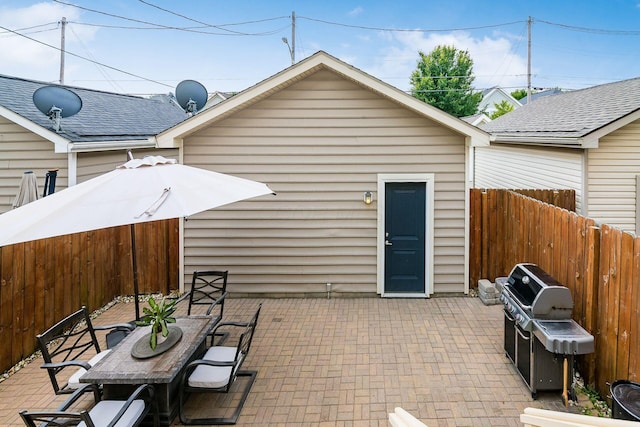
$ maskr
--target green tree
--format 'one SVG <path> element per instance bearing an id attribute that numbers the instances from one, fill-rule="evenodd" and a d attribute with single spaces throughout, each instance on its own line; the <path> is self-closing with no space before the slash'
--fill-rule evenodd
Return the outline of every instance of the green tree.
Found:
<path id="1" fill-rule="evenodd" d="M 473 61 L 467 51 L 458 50 L 453 46 L 438 46 L 427 55 L 419 51 L 420 59 L 415 70 L 411 75 L 412 96 L 417 98 L 457 117 L 469 116 L 475 114 L 482 97 L 482 93 L 474 91 L 472 85 L 474 80 L 473 71 Z"/>
<path id="2" fill-rule="evenodd" d="M 493 112 L 490 117 L 492 120 L 514 110 L 514 106 L 505 100 L 503 100 L 493 105 L 496 107 L 496 111 Z"/>
<path id="3" fill-rule="evenodd" d="M 518 89 L 512 92 L 511 91 L 511 96 L 515 98 L 516 100 L 520 100 L 526 97 L 527 95 L 527 91 L 524 89 Z"/>

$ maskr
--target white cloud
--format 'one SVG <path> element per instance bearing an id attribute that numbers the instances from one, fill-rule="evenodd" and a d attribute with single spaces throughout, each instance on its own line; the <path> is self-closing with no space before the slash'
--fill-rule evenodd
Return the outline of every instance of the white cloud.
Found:
<path id="1" fill-rule="evenodd" d="M 510 40 L 504 36 L 475 38 L 466 32 L 458 32 L 442 34 L 426 34 L 418 32 L 408 32 L 404 33 L 394 33 L 394 43 L 382 51 L 376 60 L 373 68 L 366 71 L 406 91 L 410 86 L 409 81 L 411 73 L 415 70 L 419 56 L 417 52 L 421 51 L 427 54 L 439 45 L 455 46 L 458 50 L 467 50 L 474 62 L 475 87 L 480 88 L 499 86 L 508 88 L 515 87 L 522 87 L 526 85 L 526 59 L 514 52 L 514 48 Z"/>
<path id="2" fill-rule="evenodd" d="M 361 7 L 359 6 L 349 12 L 348 13 L 349 16 L 355 16 L 359 15 L 364 12 L 364 9 Z"/>
<path id="3" fill-rule="evenodd" d="M 55 76 L 59 72 L 60 51 L 48 46 L 43 43 L 59 48 L 61 41 L 61 34 L 59 21 L 64 17 L 69 21 L 77 20 L 79 13 L 76 8 L 48 2 L 50 3 L 38 3 L 25 8 L 11 9 L 6 7 L 0 8 L 0 26 L 22 33 L 25 37 L 0 29 L 0 63 L 3 64 L 2 73 L 29 78 L 42 75 L 42 71 L 51 69 L 51 75 Z M 74 29 L 74 35 L 66 31 L 65 48 L 70 51 L 75 45 L 75 33 L 85 41 L 91 40 L 96 32 L 93 28 L 79 26 Z"/>

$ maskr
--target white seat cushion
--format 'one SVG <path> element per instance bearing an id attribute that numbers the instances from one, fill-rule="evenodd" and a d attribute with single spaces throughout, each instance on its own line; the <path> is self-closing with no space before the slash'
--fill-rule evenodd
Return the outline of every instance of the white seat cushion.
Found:
<path id="1" fill-rule="evenodd" d="M 96 427 L 103 427 L 108 425 L 113 419 L 113 418 L 124 405 L 125 401 L 116 401 L 107 400 L 98 402 L 89 412 L 90 417 Z M 143 412 L 145 408 L 145 404 L 143 400 L 139 399 L 132 402 L 132 403 L 114 427 L 120 427 L 131 426 L 136 422 Z M 80 422 L 77 427 L 85 427 L 85 422 Z"/>
<path id="2" fill-rule="evenodd" d="M 82 375 L 87 372 L 85 368 L 78 368 L 74 373 L 69 379 L 68 382 L 69 388 L 77 389 L 82 385 L 79 380 Z M 91 358 L 88 362 L 90 366 L 93 366 L 104 357 L 112 350 L 108 349 L 100 352 Z"/>
<path id="3" fill-rule="evenodd" d="M 229 382 L 232 370 L 232 366 L 226 367 L 199 365 L 191 374 L 188 381 L 189 386 L 193 387 L 210 388 L 218 388 L 226 386 Z M 202 359 L 220 362 L 233 362 L 237 351 L 237 347 L 212 346 L 205 354 Z"/>

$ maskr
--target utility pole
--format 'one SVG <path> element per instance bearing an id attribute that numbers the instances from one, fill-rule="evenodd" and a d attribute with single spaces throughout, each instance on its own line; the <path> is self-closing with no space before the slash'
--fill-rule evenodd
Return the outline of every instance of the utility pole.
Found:
<path id="1" fill-rule="evenodd" d="M 291 52 L 292 61 L 292 65 L 296 64 L 295 63 L 295 38 L 296 40 L 295 31 L 295 11 L 292 11 L 292 37 L 291 48 L 292 54 Z"/>
<path id="2" fill-rule="evenodd" d="M 288 40 L 286 37 L 282 37 L 282 41 L 287 45 L 290 55 L 291 61 L 291 65 L 295 65 L 295 11 L 292 11 L 292 36 L 291 45 L 290 45 Z"/>
<path id="3" fill-rule="evenodd" d="M 528 49 L 527 72 L 527 104 L 531 103 L 531 29 L 532 19 L 530 15 L 527 22 L 528 36 Z"/>
<path id="4" fill-rule="evenodd" d="M 63 85 L 64 83 L 64 74 L 65 62 L 64 64 L 65 56 L 65 29 L 67 22 L 66 17 L 62 17 L 61 22 L 60 20 L 61 26 L 61 50 L 60 48 L 61 53 L 60 64 L 60 84 Z"/>

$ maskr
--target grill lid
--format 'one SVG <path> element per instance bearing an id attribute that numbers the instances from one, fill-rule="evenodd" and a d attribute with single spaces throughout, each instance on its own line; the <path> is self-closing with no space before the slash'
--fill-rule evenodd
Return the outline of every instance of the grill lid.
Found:
<path id="1" fill-rule="evenodd" d="M 521 263 L 514 266 L 505 285 L 518 304 L 534 318 L 545 319 L 570 319 L 573 307 L 573 302 L 570 290 L 566 287 L 561 285 L 558 281 L 535 264 Z"/>

